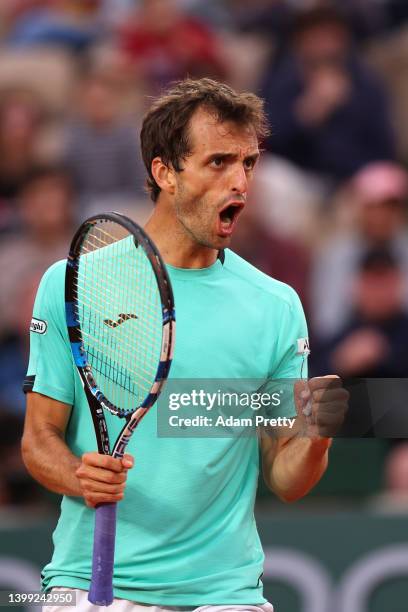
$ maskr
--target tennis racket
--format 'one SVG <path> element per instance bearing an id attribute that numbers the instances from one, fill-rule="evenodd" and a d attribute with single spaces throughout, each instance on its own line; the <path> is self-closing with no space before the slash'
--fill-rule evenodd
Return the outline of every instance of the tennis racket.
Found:
<path id="1" fill-rule="evenodd" d="M 79 228 L 72 241 L 66 267 L 65 288 L 66 318 L 72 354 L 81 379 L 92 416 L 99 452 L 121 458 L 134 430 L 155 402 L 169 373 L 175 337 L 175 318 L 173 292 L 165 266 L 155 245 L 139 226 L 120 213 L 108 213 L 90 217 Z M 96 507 L 91 587 L 87 598 L 94 604 L 108 606 L 113 602 L 113 578 L 116 514 L 116 503 L 104 503 Z M 125 423 L 111 451 L 104 410 L 125 419 Z"/>

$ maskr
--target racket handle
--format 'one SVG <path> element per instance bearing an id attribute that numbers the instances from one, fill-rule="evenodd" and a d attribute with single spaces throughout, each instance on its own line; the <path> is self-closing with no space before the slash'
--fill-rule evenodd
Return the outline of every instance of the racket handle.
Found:
<path id="1" fill-rule="evenodd" d="M 93 555 L 92 576 L 88 599 L 92 604 L 103 606 L 109 606 L 113 600 L 113 575 L 116 523 L 116 503 L 105 503 L 98 506 L 95 511 L 95 523 Z"/>

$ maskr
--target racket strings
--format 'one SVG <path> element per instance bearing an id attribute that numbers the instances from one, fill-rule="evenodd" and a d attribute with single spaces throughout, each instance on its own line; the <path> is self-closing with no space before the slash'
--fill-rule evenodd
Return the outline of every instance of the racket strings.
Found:
<path id="1" fill-rule="evenodd" d="M 98 369 L 98 364 L 106 364 L 108 368 L 114 367 L 115 368 L 119 368 L 118 364 L 113 364 L 111 358 L 106 356 L 102 358 L 100 355 L 104 355 L 104 351 L 106 354 L 106 345 L 99 341 L 99 339 L 92 336 L 86 332 L 82 331 L 83 335 L 88 339 L 89 344 L 89 348 L 87 352 L 88 356 L 94 357 L 94 368 L 102 374 L 105 372 L 100 365 Z M 147 383 L 151 382 L 151 375 L 154 370 L 148 370 L 140 368 L 137 372 L 126 364 L 127 369 L 129 376 L 132 375 L 134 380 L 140 379 Z M 106 373 L 106 377 L 114 381 L 115 380 Z M 99 345 L 100 349 L 101 350 L 95 349 L 95 345 Z M 141 375 L 146 373 L 146 376 Z"/>
<path id="2" fill-rule="evenodd" d="M 139 311 L 146 320 L 146 329 L 150 323 L 150 331 L 154 330 L 154 327 L 157 321 L 151 314 L 150 310 L 140 309 Z M 83 296 L 82 299 L 84 305 L 86 304 L 92 311 L 94 315 L 99 314 L 103 317 L 104 313 L 102 310 L 104 304 L 101 305 L 101 308 L 98 308 L 90 300 Z M 105 318 L 103 323 L 109 327 L 109 323 L 106 322 L 111 320 Z M 78 298 L 78 291 L 74 289 L 74 295 Z M 130 313 L 117 313 L 120 314 L 132 314 Z M 82 277 L 82 280 L 85 281 L 85 277 Z M 144 330 L 140 330 L 142 335 Z M 113 324 L 113 329 L 115 326 Z M 131 349 L 130 345 L 128 345 Z"/>
<path id="3" fill-rule="evenodd" d="M 133 410 L 142 403 L 153 385 L 161 352 L 162 334 L 162 318 L 160 294 L 152 266 L 142 247 L 136 247 L 132 236 L 123 227 L 111 222 L 105 222 L 103 230 L 98 224 L 91 228 L 82 246 L 79 267 L 76 277 L 76 293 L 84 347 L 91 369 L 98 374 L 96 381 L 101 391 L 110 402 L 123 410 Z M 105 322 L 112 321 L 113 327 Z"/>
<path id="4" fill-rule="evenodd" d="M 135 396 L 137 396 L 136 376 L 134 372 L 130 372 L 122 366 L 112 362 L 109 358 L 103 357 L 99 351 L 95 352 L 89 350 L 87 356 L 91 358 L 93 370 L 103 375 L 108 380 L 119 385 Z"/>
<path id="5" fill-rule="evenodd" d="M 128 263 L 125 258 L 121 257 L 117 260 L 119 260 L 121 267 L 119 271 L 119 276 L 124 278 L 124 282 L 119 285 L 119 287 L 116 287 L 116 291 L 119 292 L 119 299 L 123 304 L 124 300 L 124 295 L 126 288 L 130 286 L 129 283 L 129 277 L 132 271 L 130 265 L 125 265 Z M 152 374 L 150 371 L 149 375 L 151 379 Z M 147 349 L 143 346 L 144 350 Z"/>
<path id="6" fill-rule="evenodd" d="M 130 382 L 131 378 L 136 381 L 139 388 L 144 386 L 142 383 L 150 386 L 154 373 L 154 369 L 150 368 L 150 370 L 142 366 L 145 362 L 140 360 L 137 374 L 134 369 L 134 360 L 130 358 L 126 358 L 122 354 L 122 361 L 125 366 L 119 369 L 115 360 L 108 358 L 104 360 L 100 358 L 107 353 L 106 346 L 102 346 L 102 354 L 100 350 L 94 351 L 88 350 L 94 362 L 94 369 L 98 370 L 109 380 L 119 385 L 119 389 L 123 388 L 135 393 L 135 386 Z M 114 400 L 116 404 L 124 404 L 123 399 L 119 400 L 116 393 Z M 110 342 L 110 354 L 116 347 L 116 343 Z M 94 348 L 99 348 L 99 342 L 98 342 Z"/>
<path id="7" fill-rule="evenodd" d="M 144 315 L 146 318 L 151 320 L 152 324 L 158 323 L 156 317 L 151 316 L 151 310 L 146 310 L 145 306 L 146 306 L 145 300 L 138 305 L 142 306 L 144 309 Z M 104 295 L 108 294 L 107 293 L 116 298 L 119 290 L 121 292 L 121 286 L 114 286 L 114 291 L 109 288 L 104 288 Z M 84 274 L 78 273 L 78 279 L 83 281 L 87 280 Z M 128 261 L 125 262 L 125 264 L 130 271 L 131 265 L 128 265 Z M 137 274 L 138 270 L 135 266 L 134 272 Z M 143 287 L 143 290 L 146 291 L 146 287 Z M 98 284 L 98 279 L 94 282 Z M 99 283 L 101 288 L 103 286 Z M 105 303 L 105 299 L 103 303 Z"/>

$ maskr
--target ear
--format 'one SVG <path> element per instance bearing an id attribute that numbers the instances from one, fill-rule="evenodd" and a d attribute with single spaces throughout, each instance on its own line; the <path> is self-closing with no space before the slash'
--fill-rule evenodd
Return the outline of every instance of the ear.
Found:
<path id="1" fill-rule="evenodd" d="M 164 164 L 160 157 L 155 157 L 152 161 L 151 168 L 152 174 L 156 182 L 161 190 L 172 196 L 175 192 L 176 186 L 176 182 L 175 173 L 172 167 Z"/>

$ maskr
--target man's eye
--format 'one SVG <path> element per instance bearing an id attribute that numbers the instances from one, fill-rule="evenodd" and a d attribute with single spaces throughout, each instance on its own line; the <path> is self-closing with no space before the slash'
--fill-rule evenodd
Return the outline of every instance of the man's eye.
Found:
<path id="1" fill-rule="evenodd" d="M 252 159 L 248 159 L 244 161 L 245 168 L 249 170 L 253 169 L 255 164 L 255 161 Z"/>
<path id="2" fill-rule="evenodd" d="M 212 161 L 211 162 L 212 167 L 221 168 L 223 164 L 223 158 L 219 157 L 215 158 L 214 157 Z"/>

